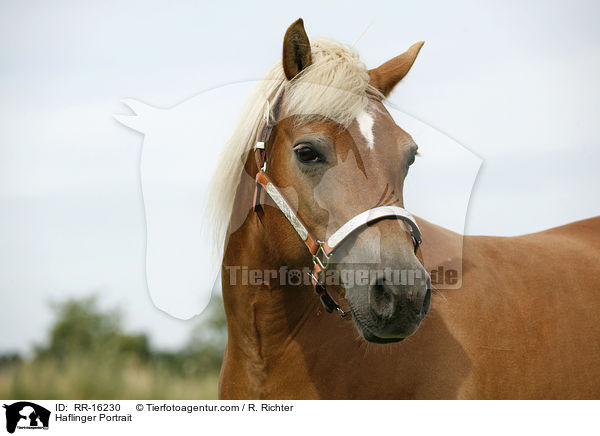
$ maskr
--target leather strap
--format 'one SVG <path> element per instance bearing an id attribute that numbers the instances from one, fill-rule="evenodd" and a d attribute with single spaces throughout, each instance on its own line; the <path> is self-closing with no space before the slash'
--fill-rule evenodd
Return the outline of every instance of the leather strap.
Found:
<path id="1" fill-rule="evenodd" d="M 285 85 L 281 85 L 275 95 L 272 106 L 268 100 L 264 116 L 257 130 L 255 144 L 254 148 L 256 164 L 259 172 L 265 173 L 267 167 L 268 149 L 269 141 L 274 127 L 278 119 L 281 108 L 281 104 L 285 90 Z M 264 199 L 264 194 L 263 185 L 257 182 L 259 174 L 256 175 L 257 181 L 255 188 L 253 203 L 253 209 L 261 219 L 264 212 L 262 206 Z"/>
<path id="2" fill-rule="evenodd" d="M 290 223 L 307 247 L 310 253 L 313 255 L 317 252 L 319 246 L 318 241 L 307 228 L 303 221 L 298 217 L 282 194 L 269 177 L 264 171 L 259 171 L 256 176 L 256 184 L 261 187 L 264 191 L 268 193 L 271 198 Z"/>
<path id="3" fill-rule="evenodd" d="M 325 250 L 326 254 L 329 254 L 351 234 L 359 228 L 379 219 L 387 217 L 396 217 L 401 219 L 406 223 L 412 238 L 415 252 L 421 243 L 421 234 L 414 218 L 409 212 L 402 208 L 397 206 L 379 206 L 365 211 L 355 216 L 339 228 L 334 234 L 329 237 Z"/>

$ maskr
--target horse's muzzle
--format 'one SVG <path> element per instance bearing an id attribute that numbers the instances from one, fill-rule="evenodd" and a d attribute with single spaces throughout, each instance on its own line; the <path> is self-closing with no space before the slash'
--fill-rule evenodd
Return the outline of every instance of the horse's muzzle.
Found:
<path id="1" fill-rule="evenodd" d="M 376 343 L 387 343 L 400 341 L 416 332 L 421 322 L 429 311 L 431 298 L 431 283 L 428 275 L 424 274 L 423 278 L 410 284 L 397 284 L 381 279 L 369 286 L 365 297 L 365 292 L 347 292 L 347 298 L 357 327 L 362 336 L 368 341 Z"/>

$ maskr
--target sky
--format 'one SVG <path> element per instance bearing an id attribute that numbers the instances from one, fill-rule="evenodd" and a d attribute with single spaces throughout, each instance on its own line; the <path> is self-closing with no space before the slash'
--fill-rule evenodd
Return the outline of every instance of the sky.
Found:
<path id="1" fill-rule="evenodd" d="M 53 317 L 47 302 L 97 293 L 106 307 L 118 306 L 124 311 L 129 329 L 149 332 L 154 345 L 164 348 L 181 347 L 196 320 L 180 321 L 155 308 L 149 296 L 144 275 L 145 223 L 139 168 L 144 136 L 116 122 L 112 115 L 128 111 L 120 101 L 129 97 L 159 108 L 173 108 L 213 88 L 260 79 L 281 54 L 282 36 L 290 23 L 302 16 L 309 36 L 326 36 L 351 44 L 366 30 L 355 46 L 368 67 L 375 67 L 422 39 L 426 42 L 411 72 L 392 93 L 389 104 L 461 145 L 483 160 L 470 199 L 464 231 L 468 233 L 508 236 L 537 231 L 600 214 L 600 151 L 596 129 L 600 116 L 600 31 L 597 26 L 600 5 L 594 1 L 554 2 L 540 1 L 516 2 L 371 2 L 349 6 L 347 2 L 306 1 L 296 5 L 278 2 L 117 2 L 24 2 L 0 3 L 0 351 L 28 351 L 33 343 L 40 343 Z M 230 115 L 237 113 L 246 95 L 232 93 Z M 225 133 L 233 128 L 229 115 L 213 127 Z M 434 171 L 429 184 L 443 186 L 445 179 Z M 423 217 L 444 224 L 443 214 Z M 205 145 L 218 154 L 220 143 Z"/>

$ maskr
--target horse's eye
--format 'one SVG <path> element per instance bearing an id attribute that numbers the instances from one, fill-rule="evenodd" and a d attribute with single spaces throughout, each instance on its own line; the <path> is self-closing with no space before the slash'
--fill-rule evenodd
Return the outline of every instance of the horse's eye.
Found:
<path id="1" fill-rule="evenodd" d="M 419 154 L 416 150 L 412 152 L 406 164 L 407 168 L 411 166 L 415 161 L 416 156 Z"/>
<path id="2" fill-rule="evenodd" d="M 322 159 L 319 154 L 309 146 L 305 145 L 301 145 L 294 150 L 298 159 L 304 163 L 313 163 L 318 162 Z"/>

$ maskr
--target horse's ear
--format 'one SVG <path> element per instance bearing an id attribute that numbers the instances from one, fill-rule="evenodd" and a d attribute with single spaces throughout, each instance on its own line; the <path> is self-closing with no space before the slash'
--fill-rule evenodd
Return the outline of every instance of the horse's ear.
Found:
<path id="1" fill-rule="evenodd" d="M 310 43 L 304 27 L 303 20 L 300 18 L 291 25 L 287 30 L 284 37 L 283 50 L 283 56 L 282 63 L 285 75 L 288 80 L 292 80 L 295 76 L 312 63 L 311 50 Z"/>
<path id="2" fill-rule="evenodd" d="M 406 52 L 386 62 L 377 68 L 369 70 L 370 81 L 371 85 L 378 89 L 385 97 L 389 94 L 395 86 L 410 70 L 420 50 L 425 41 L 419 41 L 411 46 Z"/>

